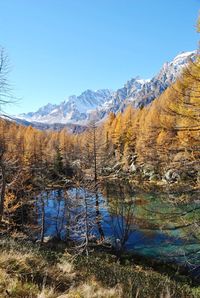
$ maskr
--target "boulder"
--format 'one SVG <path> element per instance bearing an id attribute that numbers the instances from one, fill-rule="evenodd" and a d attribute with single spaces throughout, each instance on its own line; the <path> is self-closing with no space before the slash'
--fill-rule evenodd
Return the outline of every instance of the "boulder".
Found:
<path id="1" fill-rule="evenodd" d="M 114 170 L 110 167 L 104 167 L 101 172 L 101 174 L 106 175 L 108 175 L 112 173 L 113 171 Z"/>
<path id="2" fill-rule="evenodd" d="M 133 161 L 129 167 L 130 174 L 131 173 L 135 173 L 137 170 L 137 168 L 135 164 L 134 163 Z"/>
<path id="3" fill-rule="evenodd" d="M 153 178 L 156 174 L 154 168 L 150 166 L 149 167 L 147 166 L 145 167 L 144 167 L 142 172 L 143 174 L 143 178 L 145 179 L 152 180 Z"/>
<path id="4" fill-rule="evenodd" d="M 180 177 L 179 173 L 174 169 L 170 169 L 165 173 L 164 178 L 167 182 L 172 183 L 179 181 L 180 181 L 181 178 Z"/>

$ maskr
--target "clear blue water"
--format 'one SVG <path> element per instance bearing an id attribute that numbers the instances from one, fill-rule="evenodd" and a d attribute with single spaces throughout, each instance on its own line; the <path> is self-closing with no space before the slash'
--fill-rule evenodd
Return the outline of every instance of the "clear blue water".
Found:
<path id="1" fill-rule="evenodd" d="M 137 193 L 129 191 L 122 191 L 119 196 L 119 191 L 115 189 L 111 191 L 105 191 L 97 197 L 93 194 L 82 189 L 76 189 L 74 188 L 66 191 L 57 190 L 41 193 L 37 199 L 38 225 L 41 226 L 42 201 L 44 203 L 45 225 L 45 236 L 57 237 L 62 240 L 70 239 L 77 241 L 84 241 L 86 233 L 86 220 L 87 222 L 87 231 L 91 240 L 95 240 L 101 238 L 117 247 L 117 249 L 122 249 L 139 254 L 168 261 L 174 261 L 191 266 L 200 264 L 200 230 L 198 223 L 200 216 L 200 202 L 187 203 L 183 203 L 163 194 L 158 195 L 145 193 Z"/>

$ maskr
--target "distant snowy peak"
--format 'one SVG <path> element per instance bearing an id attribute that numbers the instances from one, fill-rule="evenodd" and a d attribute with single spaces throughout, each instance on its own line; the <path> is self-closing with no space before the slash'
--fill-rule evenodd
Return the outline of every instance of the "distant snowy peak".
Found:
<path id="1" fill-rule="evenodd" d="M 176 79 L 178 74 L 179 75 L 180 75 L 182 70 L 189 62 L 189 61 L 194 60 L 196 55 L 196 51 L 192 51 L 194 52 L 184 52 L 178 55 L 170 62 L 164 63 L 164 64 L 160 72 L 156 78 L 160 79 L 159 78 L 163 75 L 165 75 L 166 78 L 173 79 L 171 78 Z"/>
<path id="2" fill-rule="evenodd" d="M 183 52 L 179 54 L 175 57 L 171 63 L 172 64 L 175 66 L 176 65 L 180 65 L 178 66 L 185 64 L 185 62 L 186 62 L 190 59 L 192 59 L 193 61 L 193 59 L 197 53 L 197 51 L 191 51 L 189 52 Z"/>
<path id="3" fill-rule="evenodd" d="M 144 81 L 140 89 L 136 92 L 135 91 L 135 83 L 134 83 L 132 88 L 128 88 L 130 89 L 130 91 L 127 97 L 127 100 L 132 102 L 135 107 L 143 106 L 148 104 L 157 97 L 166 89 L 181 75 L 182 71 L 190 61 L 195 59 L 196 54 L 196 50 L 192 52 L 184 52 L 178 55 L 170 62 L 168 62 L 164 63 L 159 73 L 151 79 L 149 80 Z"/>
<path id="4" fill-rule="evenodd" d="M 58 123 L 63 124 L 70 123 L 83 125 L 88 123 L 91 119 L 100 120 L 106 117 L 111 111 L 116 113 L 125 109 L 128 104 L 132 104 L 136 108 L 147 105 L 151 102 L 173 83 L 180 75 L 183 69 L 188 63 L 191 60 L 195 60 L 196 51 L 191 52 L 184 52 L 179 54 L 170 62 L 164 63 L 158 74 L 151 79 L 145 80 L 137 77 L 127 81 L 123 88 L 121 88 L 114 92 L 108 89 L 96 90 L 98 91 L 87 90 L 78 96 L 74 95 L 70 96 L 58 105 L 50 103 L 40 108 L 37 112 L 18 115 L 18 118 L 29 121 L 50 124 Z"/>
<path id="5" fill-rule="evenodd" d="M 127 82 L 124 86 L 128 91 L 128 93 L 135 92 L 139 92 L 142 88 L 144 84 L 150 81 L 151 80 L 147 80 L 141 79 L 139 77 L 135 77 L 137 78 L 134 78 L 128 81 Z"/>
<path id="6" fill-rule="evenodd" d="M 18 118 L 23 118 L 29 120 L 29 119 L 33 120 L 33 118 L 42 117 L 46 115 L 47 114 L 51 113 L 56 107 L 57 106 L 50 103 L 48 103 L 48 104 L 40 108 L 39 108 L 37 112 L 30 112 L 26 114 L 25 113 L 18 115 Z"/>
<path id="7" fill-rule="evenodd" d="M 102 89 L 104 90 L 99 90 L 95 91 L 89 90 L 84 91 L 81 95 L 76 97 L 74 94 L 74 96 L 70 96 L 66 102 L 66 104 L 72 104 L 72 103 L 78 106 L 80 111 L 85 111 L 89 109 L 93 109 L 103 104 L 111 95 L 112 94 L 110 90 L 106 89 Z"/>
<path id="8" fill-rule="evenodd" d="M 107 89 L 97 90 L 98 91 L 87 90 L 83 92 L 79 97 L 74 95 L 70 96 L 64 101 L 57 105 L 55 103 L 54 105 L 49 103 L 34 113 L 33 112 L 25 114 L 19 114 L 18 118 L 36 122 L 47 123 L 53 124 L 54 123 L 80 123 L 85 121 L 90 118 L 89 113 L 94 110 L 101 107 L 104 103 L 110 99 L 112 95 L 112 91 Z"/>

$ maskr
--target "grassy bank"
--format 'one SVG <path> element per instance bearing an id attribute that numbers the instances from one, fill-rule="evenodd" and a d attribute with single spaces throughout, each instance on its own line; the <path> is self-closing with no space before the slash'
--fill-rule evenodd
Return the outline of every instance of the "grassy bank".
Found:
<path id="1" fill-rule="evenodd" d="M 184 281 L 178 282 L 166 275 L 162 274 L 144 266 L 124 262 L 123 265 L 118 262 L 114 256 L 101 251 L 97 252 L 92 251 L 89 257 L 81 256 L 75 258 L 72 252 L 65 248 L 60 249 L 44 247 L 28 242 L 14 240 L 10 238 L 0 238 L 0 297 L 25 298 L 25 297 L 36 298 L 58 298 L 70 297 L 68 298 L 111 297 L 115 298 L 124 297 L 136 297 L 140 298 L 147 297 L 200 297 L 200 288 L 194 288 Z"/>

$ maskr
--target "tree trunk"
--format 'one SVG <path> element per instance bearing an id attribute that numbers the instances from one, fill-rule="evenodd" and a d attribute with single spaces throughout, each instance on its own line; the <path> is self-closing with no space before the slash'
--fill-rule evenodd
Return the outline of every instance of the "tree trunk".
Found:
<path id="1" fill-rule="evenodd" d="M 96 200 L 96 222 L 100 236 L 100 240 L 103 241 L 104 241 L 105 237 L 103 229 L 101 223 L 101 216 L 99 208 L 99 198 L 98 193 L 95 194 Z"/>
<path id="2" fill-rule="evenodd" d="M 40 240 L 42 244 L 44 242 L 45 226 L 45 206 L 44 199 L 42 196 L 41 203 L 42 214 L 41 223 L 41 238 Z"/>
<path id="3" fill-rule="evenodd" d="M 5 167 L 2 161 L 0 162 L 0 166 L 2 177 L 2 183 L 0 193 L 0 221 L 2 220 L 4 212 L 4 206 L 5 196 L 6 186 L 5 171 Z"/>

